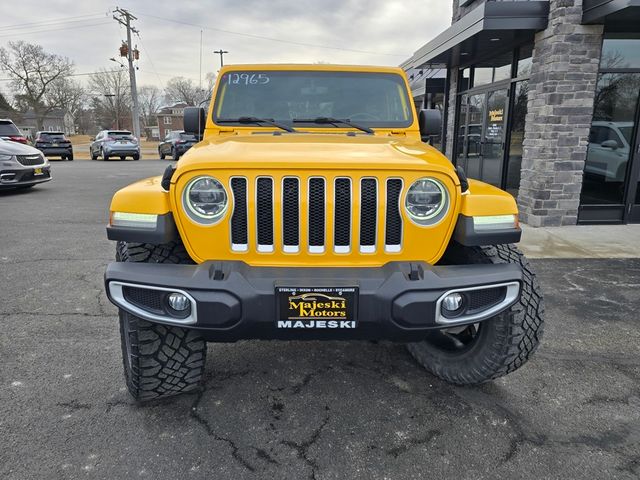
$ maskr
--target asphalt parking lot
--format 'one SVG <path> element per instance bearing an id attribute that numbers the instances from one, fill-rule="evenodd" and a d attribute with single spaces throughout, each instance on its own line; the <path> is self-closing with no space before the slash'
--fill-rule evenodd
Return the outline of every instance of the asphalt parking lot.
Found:
<path id="1" fill-rule="evenodd" d="M 475 388 L 455 388 L 425 373 L 400 345 L 388 343 L 298 342 L 243 342 L 209 346 L 205 391 L 144 406 L 133 404 L 124 388 L 116 310 L 104 297 L 102 279 L 104 267 L 114 256 L 114 245 L 106 239 L 105 228 L 111 194 L 132 180 L 161 173 L 169 162 L 148 160 L 137 162 L 53 162 L 53 181 L 26 192 L 0 192 L 0 463 L 0 479 L 63 478 L 140 478 L 411 479 L 436 478 L 479 479 L 640 478 L 640 332 L 636 307 L 640 299 L 640 260 L 534 260 L 546 294 L 547 320 L 544 343 L 528 365 L 506 378 Z"/>

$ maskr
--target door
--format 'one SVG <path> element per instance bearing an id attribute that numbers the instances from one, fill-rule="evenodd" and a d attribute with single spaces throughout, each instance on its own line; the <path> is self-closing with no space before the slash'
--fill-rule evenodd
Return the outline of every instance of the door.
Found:
<path id="1" fill-rule="evenodd" d="M 507 88 L 481 93 L 465 95 L 461 98 L 461 111 L 459 127 L 458 142 L 459 142 L 457 160 L 459 165 L 463 166 L 468 177 L 484 181 L 502 188 L 502 175 L 504 160 L 506 109 L 508 94 Z"/>
<path id="2" fill-rule="evenodd" d="M 640 73 L 624 73 L 601 73 L 597 84 L 593 119 L 588 140 L 587 153 L 584 170 L 579 217 L 579 223 L 610 223 L 640 222 L 640 196 L 638 185 L 640 174 L 640 162 L 638 151 L 638 127 L 640 84 Z"/>

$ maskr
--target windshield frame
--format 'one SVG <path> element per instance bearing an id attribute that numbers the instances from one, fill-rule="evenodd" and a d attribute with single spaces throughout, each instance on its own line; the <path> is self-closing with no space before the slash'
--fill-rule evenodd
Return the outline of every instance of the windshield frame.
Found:
<path id="1" fill-rule="evenodd" d="M 219 124 L 217 120 L 228 120 L 226 116 L 216 116 L 223 96 L 223 89 L 226 79 L 226 75 L 246 73 L 250 75 L 269 74 L 311 74 L 327 75 L 334 74 L 338 76 L 346 75 L 394 76 L 400 88 L 399 97 L 408 110 L 407 122 L 378 120 L 373 122 L 359 119 L 350 119 L 351 121 L 372 129 L 385 130 L 398 130 L 412 129 L 416 124 L 416 117 L 412 98 L 409 93 L 409 87 L 405 78 L 400 72 L 392 70 L 345 69 L 341 67 L 322 69 L 288 68 L 270 68 L 261 65 L 257 66 L 252 65 L 241 69 L 236 68 L 226 69 L 220 72 L 214 92 L 214 101 L 211 106 L 210 119 L 216 128 L 226 128 L 230 127 L 249 130 L 270 130 L 274 127 L 270 125 L 250 125 L 246 123 L 225 121 Z M 341 131 L 348 130 L 357 130 L 345 124 L 321 124 L 310 122 L 293 122 L 293 119 L 274 119 L 278 122 L 288 126 L 313 130 L 337 130 Z"/>

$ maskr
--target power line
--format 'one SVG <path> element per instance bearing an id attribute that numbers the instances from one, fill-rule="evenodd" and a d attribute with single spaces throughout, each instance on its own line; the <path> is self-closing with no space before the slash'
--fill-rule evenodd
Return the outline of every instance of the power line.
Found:
<path id="1" fill-rule="evenodd" d="M 78 73 L 67 75 L 67 77 L 90 76 L 89 75 L 108 73 L 112 73 L 119 72 L 119 70 L 113 70 L 109 71 L 100 71 L 92 72 Z M 9 78 L 0 78 L 0 81 L 13 81 L 13 79 Z"/>
<path id="2" fill-rule="evenodd" d="M 170 22 L 218 32 L 223 33 L 276 42 L 302 46 L 327 49 L 345 51 L 368 54 L 385 56 L 402 57 L 406 57 L 411 54 L 400 54 L 386 53 L 338 47 L 323 45 L 286 40 L 246 33 L 231 31 L 182 21 L 158 16 L 145 13 L 141 13 L 137 12 L 138 15 L 144 16 Z"/>
<path id="3" fill-rule="evenodd" d="M 91 18 L 85 18 L 88 17 L 105 16 L 105 13 L 96 13 L 92 14 L 89 14 L 70 17 L 61 17 L 58 19 L 51 19 L 38 22 L 33 22 L 20 24 L 8 25 L 0 26 L 0 29 L 3 30 L 28 27 L 41 25 L 45 26 L 49 24 L 64 23 L 69 23 L 81 21 L 94 20 Z M 74 20 L 74 19 L 84 18 L 86 20 Z"/>
<path id="4" fill-rule="evenodd" d="M 0 37 L 7 37 L 22 36 L 48 32 L 59 31 L 64 30 L 64 31 L 73 29 L 86 28 L 94 26 L 106 25 L 111 24 L 109 21 L 101 21 L 103 22 L 91 24 L 67 27 L 52 29 L 39 30 L 30 32 L 15 32 L 13 33 L 0 35 Z"/>

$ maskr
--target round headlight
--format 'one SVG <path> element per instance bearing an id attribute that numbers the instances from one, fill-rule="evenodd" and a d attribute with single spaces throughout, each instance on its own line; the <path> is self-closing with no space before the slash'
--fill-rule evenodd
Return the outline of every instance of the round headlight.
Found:
<path id="1" fill-rule="evenodd" d="M 446 188 L 437 180 L 430 178 L 422 178 L 415 181 L 408 190 L 405 201 L 405 208 L 409 217 L 416 223 L 423 226 L 432 225 L 440 221 L 446 213 L 448 205 L 448 196 Z"/>
<path id="2" fill-rule="evenodd" d="M 219 181 L 212 177 L 206 176 L 202 176 L 193 179 L 189 182 L 184 190 L 183 201 L 187 212 L 194 221 L 201 223 L 212 224 L 218 221 L 225 214 L 228 204 L 228 198 L 224 187 Z"/>

